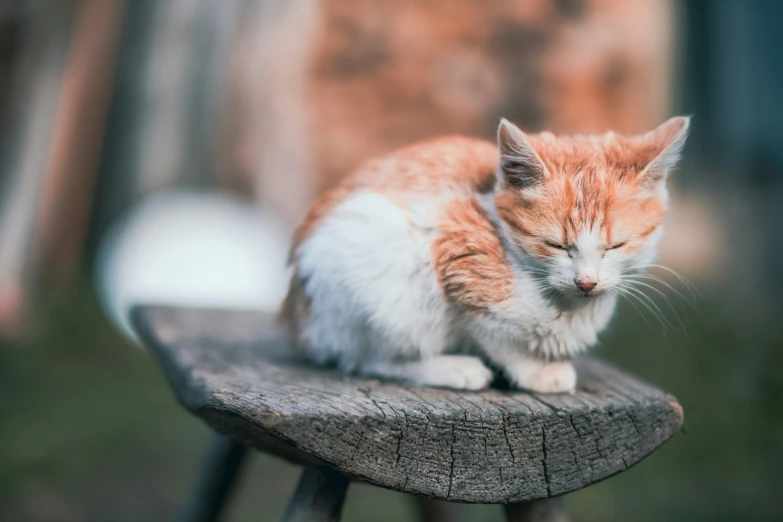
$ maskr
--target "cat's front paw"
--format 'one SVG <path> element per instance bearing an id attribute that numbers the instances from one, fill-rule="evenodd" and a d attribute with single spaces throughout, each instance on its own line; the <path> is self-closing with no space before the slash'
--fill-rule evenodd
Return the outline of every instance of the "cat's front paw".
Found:
<path id="1" fill-rule="evenodd" d="M 573 393 L 576 387 L 577 377 L 573 364 L 569 361 L 546 363 L 542 361 L 524 361 L 515 366 L 507 369 L 510 378 L 518 387 L 539 393 Z"/>
<path id="2" fill-rule="evenodd" d="M 473 390 L 480 390 L 488 387 L 493 379 L 493 374 L 478 357 L 453 355 L 454 356 L 439 356 L 425 361 L 419 384 L 456 389 Z"/>

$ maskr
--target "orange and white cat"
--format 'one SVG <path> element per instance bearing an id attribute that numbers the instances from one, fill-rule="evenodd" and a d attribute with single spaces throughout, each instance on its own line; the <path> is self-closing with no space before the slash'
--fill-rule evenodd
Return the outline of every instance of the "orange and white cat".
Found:
<path id="1" fill-rule="evenodd" d="M 667 204 L 666 178 L 684 147 L 689 119 L 677 116 L 647 134 L 556 137 L 550 133 L 526 134 L 505 119 L 500 122 L 497 145 L 477 139 L 450 137 L 417 144 L 366 163 L 316 202 L 296 233 L 292 252 L 293 278 L 280 315 L 294 344 L 315 363 L 335 365 L 345 371 L 427 385 L 476 390 L 488 386 L 494 376 L 482 359 L 501 369 L 510 381 L 522 388 L 545 393 L 574 391 L 577 377 L 569 359 L 592 345 L 613 314 L 619 291 L 629 275 L 643 271 L 655 258 Z M 466 346 L 481 356 L 464 355 Z"/>

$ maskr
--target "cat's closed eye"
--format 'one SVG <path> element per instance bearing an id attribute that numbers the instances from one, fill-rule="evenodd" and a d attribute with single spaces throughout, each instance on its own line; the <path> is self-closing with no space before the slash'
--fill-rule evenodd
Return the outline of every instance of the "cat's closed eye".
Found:
<path id="1" fill-rule="evenodd" d="M 550 247 L 556 249 L 563 250 L 567 250 L 567 247 L 559 243 L 547 240 L 545 240 L 545 244 Z"/>
<path id="2" fill-rule="evenodd" d="M 627 241 L 623 241 L 612 245 L 606 248 L 608 249 L 605 250 L 613 250 L 618 249 L 626 245 Z"/>

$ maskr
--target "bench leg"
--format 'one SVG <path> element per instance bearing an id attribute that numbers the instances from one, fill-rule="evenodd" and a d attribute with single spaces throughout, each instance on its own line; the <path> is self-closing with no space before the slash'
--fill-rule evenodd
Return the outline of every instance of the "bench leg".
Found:
<path id="1" fill-rule="evenodd" d="M 570 518 L 568 515 L 563 502 L 561 498 L 551 498 L 522 503 L 504 505 L 508 522 L 569 522 Z"/>
<path id="2" fill-rule="evenodd" d="M 424 497 L 417 496 L 415 499 L 420 522 L 457 522 L 461 519 L 459 515 L 459 505 L 456 504 Z"/>
<path id="3" fill-rule="evenodd" d="M 246 447 L 220 435 L 214 435 L 204 456 L 201 471 L 196 483 L 190 495 L 189 501 L 180 514 L 179 522 L 214 522 L 218 520 L 221 510 L 230 494 L 237 477 L 246 453 Z"/>
<path id="4" fill-rule="evenodd" d="M 346 477 L 329 468 L 314 466 L 306 466 L 303 470 L 297 487 L 287 506 L 282 519 L 283 522 L 335 522 L 339 520 L 349 481 Z"/>

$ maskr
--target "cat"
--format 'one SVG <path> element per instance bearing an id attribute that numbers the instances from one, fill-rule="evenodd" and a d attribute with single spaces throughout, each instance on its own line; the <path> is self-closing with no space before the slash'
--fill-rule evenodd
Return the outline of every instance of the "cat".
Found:
<path id="1" fill-rule="evenodd" d="M 294 347 L 314 363 L 335 365 L 343 371 L 415 384 L 477 391 L 490 385 L 494 375 L 484 361 L 499 369 L 514 386 L 540 393 L 574 392 L 577 378 L 571 358 L 593 345 L 613 314 L 618 295 L 630 275 L 642 272 L 655 258 L 667 205 L 666 177 L 678 160 L 688 132 L 689 118 L 676 116 L 646 134 L 625 137 L 608 131 L 605 135 L 557 137 L 550 133 L 526 134 L 505 118 L 499 123 L 497 143 L 466 137 L 447 137 L 416 144 L 364 164 L 316 201 L 295 233 L 291 255 L 292 281 L 279 315 Z M 465 345 L 479 352 L 465 352 Z"/>

